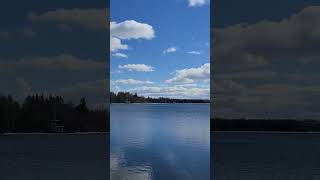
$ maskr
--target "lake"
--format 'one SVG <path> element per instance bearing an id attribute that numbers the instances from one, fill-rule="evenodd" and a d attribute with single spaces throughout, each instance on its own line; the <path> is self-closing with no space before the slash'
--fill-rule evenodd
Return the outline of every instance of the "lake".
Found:
<path id="1" fill-rule="evenodd" d="M 212 178 L 214 180 L 316 180 L 320 179 L 320 133 L 291 133 L 253 132 L 249 133 L 241 132 L 216 132 L 211 134 L 212 164 L 211 162 Z"/>
<path id="2" fill-rule="evenodd" d="M 203 180 L 210 179 L 210 154 L 209 111 L 209 104 L 112 104 L 111 107 L 110 161 L 110 172 L 112 180 L 189 180 L 193 179 L 198 180 Z"/>
<path id="3" fill-rule="evenodd" d="M 83 180 L 109 180 L 109 161 L 108 134 L 40 134 L 17 134 L 15 135 L 0 135 L 0 168 L 1 180 Z"/>
<path id="4" fill-rule="evenodd" d="M 213 180 L 316 180 L 320 179 L 320 133 L 234 132 L 211 132 L 211 148 L 210 148 L 209 125 L 209 105 L 205 104 L 113 104 L 111 108 L 111 133 L 110 138 L 111 148 L 109 153 L 109 134 L 32 134 L 0 135 L 0 164 L 1 180 L 55 180 L 59 179 L 68 180 L 106 180 L 110 179 L 115 180 L 174 180 L 185 179 L 206 180 L 210 178 L 210 156 L 211 158 L 211 175 Z"/>

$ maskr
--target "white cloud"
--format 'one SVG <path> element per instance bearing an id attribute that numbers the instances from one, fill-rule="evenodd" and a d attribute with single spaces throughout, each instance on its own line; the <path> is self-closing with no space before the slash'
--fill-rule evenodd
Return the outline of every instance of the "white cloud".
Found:
<path id="1" fill-rule="evenodd" d="M 151 39 L 155 37 L 155 32 L 152 26 L 148 24 L 142 23 L 132 20 L 126 20 L 126 21 L 118 23 L 114 21 L 110 22 L 110 33 L 112 37 L 116 37 L 120 39 L 129 39 L 127 40 L 134 39 Z"/>
<path id="2" fill-rule="evenodd" d="M 73 29 L 71 25 L 64 24 L 60 24 L 56 26 L 62 31 L 67 32 L 71 32 Z"/>
<path id="3" fill-rule="evenodd" d="M 115 52 L 119 50 L 123 50 L 128 49 L 128 45 L 124 44 L 122 44 L 121 40 L 117 38 L 113 37 L 110 37 L 110 50 L 111 52 Z"/>
<path id="4" fill-rule="evenodd" d="M 140 85 L 147 84 L 151 84 L 155 83 L 151 81 L 146 81 L 131 79 L 123 79 L 119 80 L 116 80 L 112 82 L 116 84 L 120 84 L 135 85 Z"/>
<path id="5" fill-rule="evenodd" d="M 8 31 L 0 31 L 0 39 L 17 38 L 15 37 L 26 38 L 31 38 L 35 36 L 36 36 L 37 33 L 31 28 L 27 27 L 23 28 L 20 28 L 16 30 Z"/>
<path id="6" fill-rule="evenodd" d="M 74 8 L 76 9 L 58 9 L 41 13 L 38 14 L 34 12 L 30 12 L 27 17 L 28 20 L 34 23 L 42 23 L 40 24 L 49 23 L 53 23 L 57 25 L 59 27 L 64 26 L 64 27 L 68 26 L 69 28 L 72 26 L 77 26 L 82 27 L 88 29 L 97 30 L 102 29 L 106 29 L 108 24 L 107 21 L 107 9 L 80 9 Z"/>
<path id="7" fill-rule="evenodd" d="M 0 62 L 0 72 L 20 72 L 24 70 L 35 71 L 56 71 L 54 70 L 63 71 L 77 71 L 81 72 L 86 71 L 91 71 L 104 70 L 106 67 L 106 62 L 93 60 L 94 59 L 83 59 L 72 55 L 66 54 L 61 54 L 61 55 L 46 57 L 27 57 L 16 60 L 9 60 L 4 62 Z"/>
<path id="8" fill-rule="evenodd" d="M 131 92 L 136 92 L 140 95 L 144 96 L 157 97 L 161 97 L 180 98 L 184 98 L 189 99 L 198 98 L 205 99 L 209 98 L 210 88 L 208 87 L 204 88 L 194 87 L 172 86 L 164 87 L 154 86 L 145 86 L 136 88 L 128 90 Z"/>
<path id="9" fill-rule="evenodd" d="M 129 57 L 125 54 L 121 53 L 115 53 L 111 55 L 117 57 L 122 58 L 127 58 Z"/>
<path id="10" fill-rule="evenodd" d="M 263 20 L 250 24 L 236 24 L 220 29 L 214 29 L 215 36 L 214 48 L 214 59 L 220 59 L 215 63 L 214 78 L 217 84 L 211 84 L 213 97 L 215 102 L 215 107 L 212 115 L 221 117 L 238 118 L 246 117 L 251 118 L 299 118 L 304 119 L 319 118 L 319 87 L 316 87 L 319 81 L 319 75 L 314 70 L 308 71 L 316 66 L 319 61 L 320 29 L 320 6 L 309 6 L 296 13 L 278 20 Z M 279 64 L 283 65 L 279 69 Z M 290 72 L 286 71 L 290 68 Z"/>
<path id="11" fill-rule="evenodd" d="M 194 80 L 187 78 L 179 78 L 177 75 L 176 77 L 166 80 L 165 83 L 186 83 L 187 84 L 194 83 Z"/>
<path id="12" fill-rule="evenodd" d="M 214 75 L 214 78 L 217 79 L 253 79 L 273 78 L 279 77 L 277 78 L 279 78 L 285 74 L 281 73 L 279 75 L 279 73 L 272 71 L 248 71 L 244 72 L 236 72 L 232 73 L 228 72 L 229 73 L 219 73 Z M 288 76 L 288 74 L 286 74 L 284 75 Z"/>
<path id="13" fill-rule="evenodd" d="M 16 90 L 20 92 L 23 96 L 27 96 L 27 95 L 31 94 L 32 89 L 30 84 L 23 78 L 16 78 Z"/>
<path id="14" fill-rule="evenodd" d="M 201 53 L 202 52 L 196 51 L 189 51 L 188 54 L 200 55 Z"/>
<path id="15" fill-rule="evenodd" d="M 244 23 L 232 25 L 221 29 L 214 29 L 215 37 L 218 43 L 214 43 L 215 55 L 214 53 L 215 59 L 220 59 L 219 64 L 226 64 L 229 68 L 231 64 L 236 67 L 246 66 L 251 67 L 269 65 L 278 60 L 284 61 L 288 60 L 291 62 L 295 59 L 300 58 L 304 59 L 310 57 L 319 56 L 318 46 L 320 43 L 320 21 L 317 20 L 320 18 L 320 6 L 309 6 L 297 13 L 277 21 L 264 20 L 251 24 L 246 24 Z"/>
<path id="16" fill-rule="evenodd" d="M 155 32 L 152 26 L 148 24 L 145 23 L 141 23 L 133 20 L 127 20 L 122 22 L 118 23 L 114 21 L 110 22 L 110 50 L 111 52 L 115 52 L 119 50 L 126 50 L 128 49 L 128 45 L 122 43 L 122 40 L 139 39 L 145 39 L 149 40 L 155 37 Z"/>
<path id="17" fill-rule="evenodd" d="M 154 71 L 154 67 L 148 65 L 142 64 L 129 64 L 125 65 L 119 65 L 120 70 L 121 69 L 124 69 L 130 71 L 146 72 L 150 72 Z"/>
<path id="18" fill-rule="evenodd" d="M 177 87 L 196 87 L 199 85 L 194 83 L 190 83 L 188 84 L 180 84 L 174 85 Z"/>
<path id="19" fill-rule="evenodd" d="M 251 118 L 297 118 L 312 118 L 319 115 L 317 115 L 318 109 L 313 107 L 318 107 L 319 103 L 318 99 L 320 98 L 320 86 L 299 86 L 280 83 L 282 84 L 272 83 L 262 84 L 255 86 L 247 86 L 231 80 L 225 80 L 216 82 L 211 92 L 215 100 L 215 109 L 213 115 L 220 117 L 224 116 L 238 118 L 246 117 Z M 228 108 L 228 114 L 225 113 Z"/>
<path id="20" fill-rule="evenodd" d="M 117 92 L 121 91 L 119 86 L 118 86 L 111 84 L 110 87 L 110 91 L 113 92 L 117 93 Z"/>
<path id="21" fill-rule="evenodd" d="M 10 37 L 10 33 L 6 31 L 0 31 L 0 38 L 9 38 Z"/>
<path id="22" fill-rule="evenodd" d="M 163 54 L 169 53 L 173 53 L 177 51 L 178 50 L 174 47 L 171 47 L 163 51 Z"/>
<path id="23" fill-rule="evenodd" d="M 120 70 L 116 70 L 114 71 L 110 71 L 110 74 L 118 74 L 122 72 Z"/>
<path id="24" fill-rule="evenodd" d="M 20 32 L 20 34 L 24 36 L 25 37 L 33 37 L 37 34 L 36 33 L 32 28 L 23 28 Z"/>
<path id="25" fill-rule="evenodd" d="M 208 3 L 210 1 L 208 0 L 189 0 L 189 6 L 192 7 L 199 7 L 204 5 Z"/>
<path id="26" fill-rule="evenodd" d="M 66 101 L 70 101 L 70 100 L 77 103 L 78 102 L 80 97 L 86 97 L 87 102 L 90 107 L 94 107 L 98 105 L 101 107 L 107 107 L 108 102 L 109 98 L 107 96 L 107 92 L 109 88 L 109 84 L 107 80 L 105 78 L 104 80 L 100 80 L 76 83 L 71 86 L 63 87 L 64 88 L 59 88 L 53 91 L 51 90 L 44 93 L 53 94 L 55 94 L 60 95 L 64 97 Z"/>
<path id="27" fill-rule="evenodd" d="M 192 83 L 196 80 L 204 80 L 208 81 L 210 78 L 210 63 L 207 63 L 197 68 L 191 68 L 187 69 L 177 70 L 176 73 L 175 77 L 167 80 L 164 82 L 169 83 Z"/>

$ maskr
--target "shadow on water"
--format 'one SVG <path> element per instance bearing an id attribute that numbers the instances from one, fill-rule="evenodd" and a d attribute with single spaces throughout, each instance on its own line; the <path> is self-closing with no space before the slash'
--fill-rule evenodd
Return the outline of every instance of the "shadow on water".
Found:
<path id="1" fill-rule="evenodd" d="M 319 154 L 320 148 L 320 144 L 318 140 L 320 137 L 320 133 L 249 133 L 241 132 L 211 132 L 211 179 L 218 180 L 281 180 L 286 179 L 295 180 L 318 179 L 320 178 L 320 166 L 319 162 L 320 158 Z"/>
<path id="2" fill-rule="evenodd" d="M 1 180 L 38 180 L 55 180 L 59 179 L 68 180 L 109 180 L 109 139 L 108 134 L 79 134 L 75 135 L 63 134 L 43 134 L 23 135 L 0 135 L 0 162 Z"/>

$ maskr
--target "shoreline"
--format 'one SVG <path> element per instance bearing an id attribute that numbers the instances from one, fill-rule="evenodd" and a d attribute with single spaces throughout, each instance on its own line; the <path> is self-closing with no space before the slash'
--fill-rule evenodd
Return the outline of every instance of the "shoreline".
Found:
<path id="1" fill-rule="evenodd" d="M 247 133 L 248 134 L 320 134 L 320 131 L 308 131 L 310 132 L 304 131 L 306 132 L 300 131 L 210 131 L 210 135 L 212 133 L 218 133 L 233 134 L 238 133 L 243 134 Z M 6 136 L 23 135 L 99 135 L 110 134 L 110 132 L 84 132 L 66 133 L 44 133 L 33 132 L 29 133 L 6 133 L 0 134 L 0 136 Z"/>
<path id="2" fill-rule="evenodd" d="M 320 135 L 320 131 L 210 131 L 210 135 L 212 133 L 231 133 L 229 134 L 234 133 L 249 133 L 264 134 L 262 133 L 267 134 L 299 134 L 297 133 L 302 134 L 317 134 L 319 133 Z"/>
<path id="3" fill-rule="evenodd" d="M 206 103 L 110 103 L 110 105 L 115 104 L 210 104 L 210 102 Z"/>
<path id="4" fill-rule="evenodd" d="M 83 132 L 67 133 L 47 133 L 35 132 L 31 132 L 29 133 L 6 133 L 0 134 L 0 136 L 7 136 L 24 135 L 99 135 L 110 134 L 110 132 Z"/>

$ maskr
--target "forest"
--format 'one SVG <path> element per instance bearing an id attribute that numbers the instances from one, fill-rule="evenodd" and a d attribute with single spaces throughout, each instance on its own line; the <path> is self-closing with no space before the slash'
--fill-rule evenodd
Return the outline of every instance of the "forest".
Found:
<path id="1" fill-rule="evenodd" d="M 137 93 L 131 94 L 133 93 L 125 92 L 120 92 L 116 93 L 112 92 L 110 94 L 110 102 L 113 103 L 209 103 L 210 101 L 211 100 L 201 99 L 174 99 L 161 97 L 159 98 L 155 98 L 140 96 L 137 95 Z"/>
<path id="2" fill-rule="evenodd" d="M 75 105 L 69 102 L 67 104 L 61 96 L 46 96 L 35 94 L 37 95 L 27 96 L 24 101 L 20 104 L 10 96 L 0 96 L 0 133 L 9 132 L 15 133 L 20 132 L 28 133 L 29 132 L 40 132 L 47 133 L 54 132 L 52 126 L 53 122 L 55 126 L 58 125 L 63 128 L 63 132 L 71 133 L 74 132 L 104 132 L 109 131 L 109 113 L 105 109 L 97 110 L 90 110 L 87 106 L 85 98 L 81 98 L 79 104 Z M 54 123 L 53 120 L 57 120 Z"/>
<path id="3" fill-rule="evenodd" d="M 34 132 L 45 133 L 55 133 L 57 129 L 63 127 L 63 133 L 82 132 L 109 132 L 110 121 L 108 109 L 89 109 L 87 105 L 86 100 L 83 96 L 80 100 L 78 104 L 74 104 L 71 102 L 66 102 L 62 96 L 43 95 L 35 94 L 26 97 L 22 103 L 17 102 L 11 95 L 0 95 L 0 133 L 21 133 L 19 132 L 28 133 Z M 138 96 L 137 93 L 133 94 L 126 92 L 120 92 L 116 93 L 110 92 L 110 102 L 113 103 L 209 103 L 209 100 L 197 99 L 174 99 L 159 97 L 161 98 L 155 98 Z"/>

